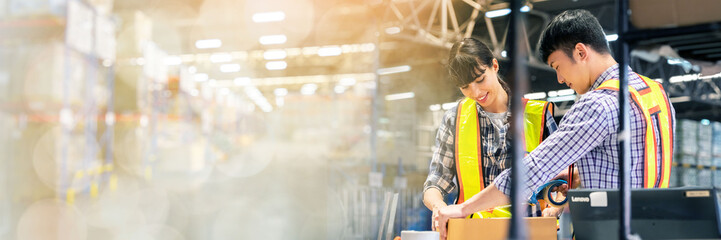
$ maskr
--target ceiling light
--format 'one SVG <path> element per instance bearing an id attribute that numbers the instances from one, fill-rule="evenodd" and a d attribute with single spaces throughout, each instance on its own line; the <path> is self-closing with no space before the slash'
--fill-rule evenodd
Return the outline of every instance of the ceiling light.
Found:
<path id="1" fill-rule="evenodd" d="M 251 85 L 251 79 L 247 77 L 239 77 L 234 79 L 234 84 L 237 86 L 246 86 Z"/>
<path id="2" fill-rule="evenodd" d="M 524 98 L 531 99 L 542 99 L 546 98 L 546 93 L 544 92 L 536 92 L 534 93 L 529 93 L 524 95 Z"/>
<path id="3" fill-rule="evenodd" d="M 334 92 L 338 94 L 340 94 L 344 92 L 345 92 L 346 88 L 347 87 L 340 85 L 338 85 L 334 87 Z"/>
<path id="4" fill-rule="evenodd" d="M 220 66 L 220 71 L 224 73 L 237 72 L 239 72 L 241 68 L 239 64 L 224 64 Z"/>
<path id="5" fill-rule="evenodd" d="M 206 39 L 204 40 L 200 40 L 196 41 L 195 46 L 199 49 L 217 48 L 221 47 L 222 43 L 220 39 Z"/>
<path id="6" fill-rule="evenodd" d="M 281 11 L 275 11 L 273 12 L 269 12 L 259 13 L 253 14 L 252 19 L 253 21 L 257 23 L 270 22 L 276 22 L 281 21 L 285 19 L 285 13 Z"/>
<path id="7" fill-rule="evenodd" d="M 194 66 L 190 66 L 188 69 L 188 73 L 193 74 L 197 72 L 197 68 Z"/>
<path id="8" fill-rule="evenodd" d="M 393 94 L 387 95 L 385 96 L 385 100 L 390 101 L 405 99 L 413 98 L 415 96 L 414 92 L 407 92 L 403 93 Z"/>
<path id="9" fill-rule="evenodd" d="M 563 90 L 558 90 L 557 93 L 558 96 L 572 95 L 576 92 L 572 89 L 565 89 Z"/>
<path id="10" fill-rule="evenodd" d="M 377 73 L 380 75 L 394 74 L 395 73 L 407 72 L 411 70 L 411 67 L 407 65 L 403 65 L 403 66 L 392 67 L 388 68 L 384 68 L 378 69 Z"/>
<path id="11" fill-rule="evenodd" d="M 485 13 L 485 16 L 488 18 L 494 18 L 504 16 L 510 14 L 511 10 L 512 9 L 506 8 L 502 9 L 501 9 L 489 11 Z M 521 12 L 528 12 L 530 11 L 530 7 L 526 5 L 521 8 Z"/>
<path id="12" fill-rule="evenodd" d="M 228 53 L 215 53 L 217 54 L 212 54 L 210 57 L 210 61 L 214 63 L 217 63 L 228 62 L 232 61 L 232 56 Z"/>
<path id="13" fill-rule="evenodd" d="M 277 96 L 286 96 L 288 94 L 288 90 L 285 88 L 277 88 L 274 90 L 274 94 Z"/>
<path id="14" fill-rule="evenodd" d="M 282 50 L 268 50 L 263 53 L 263 55 L 264 59 L 269 60 L 279 60 L 284 59 L 288 56 L 287 55 L 286 51 Z"/>
<path id="15" fill-rule="evenodd" d="M 312 83 L 307 83 L 309 84 L 304 84 L 301 88 L 300 92 L 304 95 L 312 95 L 316 92 L 317 88 L 318 88 L 316 84 Z"/>
<path id="16" fill-rule="evenodd" d="M 443 110 L 447 110 L 453 108 L 453 107 L 458 105 L 458 103 L 456 102 L 447 102 L 449 103 L 444 103 L 441 105 Z"/>
<path id="17" fill-rule="evenodd" d="M 262 45 L 281 44 L 285 43 L 287 41 L 287 37 L 284 35 L 269 35 L 265 36 L 261 36 L 259 40 L 259 41 Z"/>
<path id="18" fill-rule="evenodd" d="M 266 63 L 266 68 L 269 70 L 281 70 L 286 69 L 287 65 L 288 64 L 284 61 L 271 61 Z"/>
<path id="19" fill-rule="evenodd" d="M 328 47 L 323 47 L 318 50 L 318 55 L 321 56 L 337 56 L 341 54 L 342 53 L 342 49 L 340 47 L 336 46 L 330 46 Z"/>
<path id="20" fill-rule="evenodd" d="M 390 27 L 385 29 L 386 34 L 393 35 L 393 34 L 397 34 L 401 32 L 401 29 L 398 27 Z"/>
<path id="21" fill-rule="evenodd" d="M 203 82 L 208 80 L 209 78 L 208 74 L 202 73 L 197 73 L 199 74 L 195 74 L 194 77 L 195 81 L 199 82 Z"/>
<path id="22" fill-rule="evenodd" d="M 180 57 L 176 56 L 169 56 L 165 58 L 164 57 L 164 61 L 165 65 L 180 65 L 182 62 Z"/>
<path id="23" fill-rule="evenodd" d="M 340 85 L 345 86 L 350 86 L 355 85 L 356 81 L 355 78 L 351 77 L 345 77 L 347 78 L 342 78 L 339 83 Z"/>
<path id="24" fill-rule="evenodd" d="M 610 42 L 612 41 L 616 41 L 618 39 L 618 35 L 616 34 L 609 34 L 611 35 L 606 35 L 606 40 Z"/>

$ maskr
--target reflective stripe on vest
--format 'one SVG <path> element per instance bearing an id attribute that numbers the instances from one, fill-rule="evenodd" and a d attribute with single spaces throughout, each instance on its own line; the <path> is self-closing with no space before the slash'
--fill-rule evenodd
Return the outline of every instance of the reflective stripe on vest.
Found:
<path id="1" fill-rule="evenodd" d="M 640 89 L 635 89 L 629 85 L 629 91 L 634 102 L 642 110 L 646 125 L 644 159 L 644 188 L 667 188 L 669 184 L 671 167 L 671 160 L 673 153 L 673 139 L 672 116 L 670 110 L 670 104 L 660 83 L 654 81 L 644 76 L 638 75 L 645 83 L 647 87 Z M 656 143 L 658 138 L 654 130 L 653 116 L 657 117 L 657 128 L 660 134 L 661 160 L 661 169 L 660 173 L 658 172 L 657 159 L 658 147 Z M 619 82 L 617 78 L 603 82 L 597 89 L 606 89 L 615 91 L 619 90 Z"/>
<path id="2" fill-rule="evenodd" d="M 478 114 L 475 101 L 469 98 L 466 98 L 459 103 L 456 121 L 455 138 L 455 156 L 456 168 L 459 186 L 459 196 L 456 202 L 461 203 L 470 198 L 484 188 L 481 143 L 480 132 L 478 120 Z M 547 109 L 552 105 L 548 102 L 535 100 L 528 100 L 524 99 L 524 121 L 525 143 L 527 152 L 537 147 L 540 143 L 542 139 L 545 127 L 545 114 Z"/>

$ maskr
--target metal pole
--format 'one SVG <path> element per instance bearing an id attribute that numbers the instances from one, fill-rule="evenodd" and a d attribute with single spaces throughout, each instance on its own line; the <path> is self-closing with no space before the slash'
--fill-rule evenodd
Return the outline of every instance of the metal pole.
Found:
<path id="1" fill-rule="evenodd" d="M 511 180 L 511 192 L 512 214 L 511 222 L 509 230 L 509 239 L 527 239 L 526 227 L 524 217 L 526 214 L 527 200 L 523 195 L 526 180 L 525 175 L 526 169 L 522 162 L 524 154 L 523 112 L 522 95 L 528 88 L 528 75 L 527 68 L 528 54 L 525 47 L 525 39 L 522 32 L 524 25 L 523 23 L 524 19 L 520 10 L 522 6 L 522 0 L 510 0 L 510 6 L 511 10 L 508 34 L 510 42 L 507 51 L 511 57 L 511 68 L 508 72 L 507 78 L 512 91 L 511 99 L 512 123 L 509 130 L 513 138 L 513 142 Z"/>
<path id="2" fill-rule="evenodd" d="M 628 0 L 618 0 L 617 29 L 619 37 L 617 52 L 616 54 L 619 61 L 619 127 L 618 131 L 619 167 L 618 179 L 620 196 L 619 199 L 619 239 L 628 239 L 631 232 L 630 220 L 631 216 L 630 210 L 631 204 L 630 199 L 631 195 L 630 188 L 630 128 L 629 109 L 628 72 L 627 66 L 628 58 L 628 42 L 626 41 L 625 34 L 628 30 Z"/>

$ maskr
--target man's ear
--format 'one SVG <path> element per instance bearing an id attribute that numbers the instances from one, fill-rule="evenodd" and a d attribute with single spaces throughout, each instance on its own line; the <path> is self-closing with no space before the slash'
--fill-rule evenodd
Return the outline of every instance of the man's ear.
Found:
<path id="1" fill-rule="evenodd" d="M 574 48 L 573 58 L 577 61 L 584 61 L 588 59 L 589 49 L 590 51 L 589 46 L 586 45 L 582 43 L 577 43 Z"/>

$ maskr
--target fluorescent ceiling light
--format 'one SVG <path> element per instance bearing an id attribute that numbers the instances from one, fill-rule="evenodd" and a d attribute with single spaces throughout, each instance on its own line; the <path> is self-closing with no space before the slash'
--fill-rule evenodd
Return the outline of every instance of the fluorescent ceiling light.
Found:
<path id="1" fill-rule="evenodd" d="M 188 73 L 193 74 L 195 74 L 197 72 L 197 68 L 194 66 L 190 66 L 188 69 Z"/>
<path id="2" fill-rule="evenodd" d="M 268 50 L 263 53 L 263 55 L 264 59 L 269 60 L 278 60 L 285 59 L 287 56 L 287 54 L 285 50 Z"/>
<path id="3" fill-rule="evenodd" d="M 253 14 L 252 19 L 254 22 L 259 23 L 270 22 L 274 22 L 283 21 L 285 18 L 285 13 L 281 11 L 276 11 L 272 12 L 266 12 Z"/>
<path id="4" fill-rule="evenodd" d="M 307 83 L 309 84 L 304 84 L 301 88 L 300 92 L 304 95 L 313 95 L 316 91 L 318 87 L 316 84 L 312 83 Z"/>
<path id="5" fill-rule="evenodd" d="M 224 64 L 220 66 L 220 71 L 224 73 L 237 72 L 239 72 L 241 68 L 242 67 L 238 64 Z"/>
<path id="6" fill-rule="evenodd" d="M 405 99 L 409 99 L 414 97 L 415 96 L 414 92 L 406 92 L 404 93 L 400 93 L 387 95 L 385 96 L 385 100 L 390 101 Z"/>
<path id="7" fill-rule="evenodd" d="M 210 61 L 214 63 L 217 63 L 228 62 L 232 61 L 232 55 L 228 53 L 215 53 L 217 54 L 212 54 L 210 57 Z"/>
<path id="8" fill-rule="evenodd" d="M 442 108 L 443 110 L 447 110 L 452 108 L 457 105 L 459 104 L 456 102 L 449 102 L 447 103 L 442 104 Z"/>
<path id="9" fill-rule="evenodd" d="M 432 104 L 434 105 L 430 105 L 429 108 L 430 111 L 437 111 L 441 110 L 441 105 L 439 104 Z"/>
<path id="10" fill-rule="evenodd" d="M 616 34 L 609 34 L 611 35 L 606 35 L 606 39 L 608 42 L 615 41 L 618 39 L 618 35 Z"/>
<path id="11" fill-rule="evenodd" d="M 557 93 L 558 96 L 572 95 L 576 94 L 575 93 L 573 89 L 565 89 L 561 90 L 558 90 Z"/>
<path id="12" fill-rule="evenodd" d="M 488 18 L 494 18 L 504 16 L 510 14 L 511 10 L 512 9 L 506 8 L 502 9 L 501 9 L 489 11 L 485 13 L 485 16 Z M 521 8 L 521 12 L 528 12 L 530 11 L 530 7 L 526 5 Z"/>
<path id="13" fill-rule="evenodd" d="M 164 57 L 164 61 L 165 65 L 180 65 L 182 62 L 180 57 L 176 56 L 169 56 L 165 58 Z"/>
<path id="14" fill-rule="evenodd" d="M 345 86 L 338 85 L 334 87 L 334 92 L 338 94 L 340 94 L 344 92 L 345 92 L 346 88 Z"/>
<path id="15" fill-rule="evenodd" d="M 203 82 L 208 80 L 209 78 L 208 74 L 202 73 L 198 73 L 194 75 L 194 77 L 195 81 L 199 82 Z"/>
<path id="16" fill-rule="evenodd" d="M 403 65 L 403 66 L 392 67 L 388 68 L 384 68 L 378 69 L 377 73 L 380 75 L 394 74 L 395 73 L 407 72 L 411 70 L 411 67 L 407 65 Z"/>
<path id="17" fill-rule="evenodd" d="M 575 100 L 576 96 L 574 95 L 568 95 L 564 96 L 552 97 L 547 98 L 547 101 L 552 102 L 558 102 L 571 101 Z"/>
<path id="18" fill-rule="evenodd" d="M 385 32 L 390 35 L 397 34 L 401 32 L 401 29 L 398 27 L 390 27 L 385 29 Z"/>
<path id="19" fill-rule="evenodd" d="M 281 70 L 286 69 L 287 65 L 288 64 L 284 61 L 271 61 L 266 63 L 266 68 L 269 70 Z"/>
<path id="20" fill-rule="evenodd" d="M 345 86 L 350 86 L 355 85 L 356 81 L 356 79 L 352 77 L 345 77 L 347 78 L 342 78 L 339 83 L 340 85 Z"/>
<path id="21" fill-rule="evenodd" d="M 222 46 L 222 43 L 220 39 L 203 39 L 205 40 L 200 40 L 196 41 L 195 46 L 199 49 L 219 48 L 220 47 Z"/>
<path id="22" fill-rule="evenodd" d="M 281 44 L 285 43 L 287 41 L 287 37 L 284 35 L 269 35 L 265 36 L 261 36 L 259 40 L 259 41 L 262 45 Z"/>
<path id="23" fill-rule="evenodd" d="M 546 98 L 546 93 L 544 92 L 536 92 L 534 93 L 529 93 L 524 95 L 524 98 L 531 99 L 541 99 Z"/>
<path id="24" fill-rule="evenodd" d="M 288 94 L 288 90 L 285 88 L 277 88 L 274 90 L 274 94 L 277 96 L 286 96 Z"/>
<path id="25" fill-rule="evenodd" d="M 234 79 L 234 84 L 237 86 L 246 86 L 251 85 L 251 79 L 247 77 L 239 77 Z"/>
<path id="26" fill-rule="evenodd" d="M 328 47 L 323 47 L 318 50 L 318 55 L 321 56 L 337 56 L 341 54 L 342 53 L 342 49 L 340 47 L 336 46 L 330 46 Z"/>
<path id="27" fill-rule="evenodd" d="M 366 44 L 362 44 L 360 47 L 361 52 L 370 52 L 374 50 L 375 50 L 376 47 L 374 43 L 364 43 Z"/>

